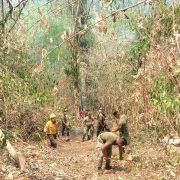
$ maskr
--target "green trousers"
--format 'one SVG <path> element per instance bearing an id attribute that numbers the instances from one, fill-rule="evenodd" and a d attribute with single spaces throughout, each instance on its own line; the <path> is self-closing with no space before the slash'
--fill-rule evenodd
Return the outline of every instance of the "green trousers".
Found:
<path id="1" fill-rule="evenodd" d="M 83 139 L 83 142 L 86 136 L 88 140 L 91 138 L 91 131 L 92 125 L 85 125 L 83 135 L 82 141 Z"/>
<path id="2" fill-rule="evenodd" d="M 57 146 L 56 137 L 58 136 L 55 134 L 48 134 L 47 136 L 49 140 L 50 144 L 50 146 L 56 148 Z"/>
<path id="3" fill-rule="evenodd" d="M 98 169 L 102 169 L 103 161 L 103 155 L 102 148 L 103 142 L 100 137 L 99 135 L 97 139 L 98 143 L 97 141 L 97 146 L 96 146 L 98 150 Z M 112 155 L 112 145 L 108 147 L 107 150 L 107 155 L 109 159 L 107 160 L 106 161 L 105 168 L 108 168 L 110 165 L 110 159 Z"/>

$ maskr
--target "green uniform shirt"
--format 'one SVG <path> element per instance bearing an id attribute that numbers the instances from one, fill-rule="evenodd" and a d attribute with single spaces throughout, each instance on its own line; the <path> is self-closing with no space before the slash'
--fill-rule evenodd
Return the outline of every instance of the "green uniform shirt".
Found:
<path id="1" fill-rule="evenodd" d="M 99 122 L 103 123 L 105 120 L 105 116 L 101 113 L 99 113 L 98 116 L 98 118 L 97 118 Z"/>
<path id="2" fill-rule="evenodd" d="M 86 126 L 88 126 L 92 125 L 92 119 L 87 116 L 84 118 L 84 122 Z"/>
<path id="3" fill-rule="evenodd" d="M 127 116 L 126 115 L 122 115 L 120 119 L 118 124 L 119 128 L 119 133 L 120 137 L 126 139 L 128 145 L 129 143 L 129 133 L 127 123 Z"/>
<path id="4" fill-rule="evenodd" d="M 104 144 L 107 143 L 109 145 L 114 145 L 116 140 L 119 138 L 117 135 L 111 132 L 105 132 L 101 134 L 100 133 L 100 137 Z"/>

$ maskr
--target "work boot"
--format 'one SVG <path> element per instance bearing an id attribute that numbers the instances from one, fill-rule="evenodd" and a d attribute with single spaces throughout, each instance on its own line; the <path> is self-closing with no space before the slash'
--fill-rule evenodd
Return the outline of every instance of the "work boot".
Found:
<path id="1" fill-rule="evenodd" d="M 89 134 L 87 140 L 90 140 L 90 137 Z"/>
<path id="2" fill-rule="evenodd" d="M 112 169 L 112 166 L 108 165 L 107 166 L 106 164 L 105 169 L 108 170 Z"/>
<path id="3" fill-rule="evenodd" d="M 99 168 L 98 166 L 98 175 L 102 175 L 103 173 L 103 172 L 102 168 Z"/>
<path id="4" fill-rule="evenodd" d="M 112 169 L 112 166 L 110 166 L 110 161 L 109 160 L 106 162 L 105 169 L 108 170 Z"/>
<path id="5" fill-rule="evenodd" d="M 109 159 L 107 160 L 106 161 L 105 169 L 108 170 L 112 169 L 112 167 L 110 165 L 110 160 Z"/>
<path id="6" fill-rule="evenodd" d="M 52 144 L 54 145 L 51 147 L 56 148 L 57 148 L 57 143 L 54 143 L 56 144 Z"/>

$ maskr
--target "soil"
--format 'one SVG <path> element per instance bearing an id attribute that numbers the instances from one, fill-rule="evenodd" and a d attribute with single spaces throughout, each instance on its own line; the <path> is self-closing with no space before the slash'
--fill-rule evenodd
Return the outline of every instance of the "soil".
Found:
<path id="1" fill-rule="evenodd" d="M 160 179 L 162 180 L 171 179 L 178 179 L 180 176 L 179 158 L 177 154 L 172 154 L 163 149 L 160 145 L 151 143 L 150 142 L 138 143 L 135 139 L 133 144 L 126 148 L 126 152 L 122 161 L 118 161 L 118 151 L 117 147 L 113 146 L 113 153 L 111 165 L 112 165 L 113 169 L 108 171 L 104 171 L 103 175 L 98 175 L 97 168 L 97 160 L 96 139 L 93 140 L 82 142 L 80 137 L 72 138 L 68 141 L 59 137 L 58 140 L 58 147 L 55 149 L 49 147 L 46 140 L 40 143 L 30 143 L 14 142 L 14 146 L 20 151 L 24 153 L 27 159 L 27 166 L 25 172 L 20 172 L 8 155 L 5 149 L 0 157 L 0 179 L 30 180 L 68 180 L 72 179 L 77 180 L 132 180 Z"/>

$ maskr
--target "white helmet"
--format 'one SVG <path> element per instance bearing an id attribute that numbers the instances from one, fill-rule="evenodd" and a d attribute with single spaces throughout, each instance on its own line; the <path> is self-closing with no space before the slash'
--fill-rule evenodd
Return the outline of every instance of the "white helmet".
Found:
<path id="1" fill-rule="evenodd" d="M 55 118 L 57 116 L 53 113 L 51 114 L 50 115 L 50 119 Z"/>

